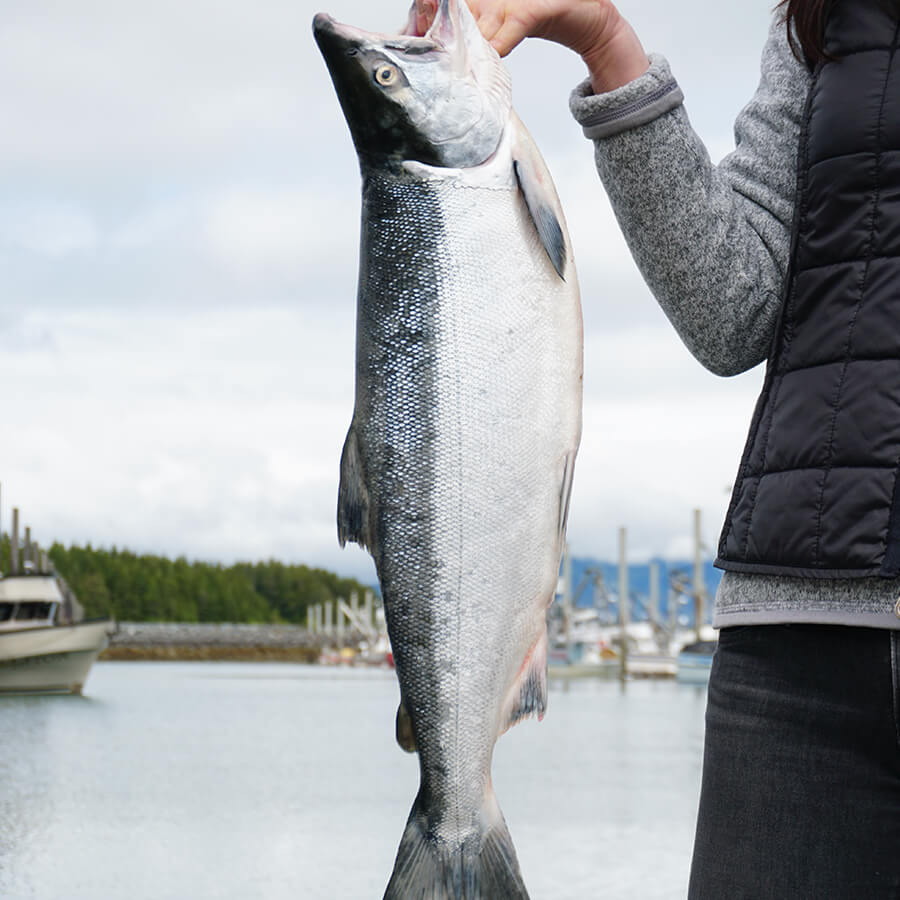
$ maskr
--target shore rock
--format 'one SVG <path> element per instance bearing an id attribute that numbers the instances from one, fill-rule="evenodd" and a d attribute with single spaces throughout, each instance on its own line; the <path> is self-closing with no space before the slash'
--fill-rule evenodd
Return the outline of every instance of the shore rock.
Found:
<path id="1" fill-rule="evenodd" d="M 99 657 L 103 660 L 194 660 L 315 662 L 324 648 L 336 645 L 336 636 L 316 635 L 297 625 L 256 625 L 221 623 L 144 623 L 122 622 L 110 637 L 109 646 Z M 343 639 L 345 646 L 359 640 L 355 633 L 346 632 Z"/>

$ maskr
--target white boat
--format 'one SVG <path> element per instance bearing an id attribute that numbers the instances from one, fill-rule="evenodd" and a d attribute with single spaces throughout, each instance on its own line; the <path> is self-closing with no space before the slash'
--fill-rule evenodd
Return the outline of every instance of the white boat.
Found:
<path id="1" fill-rule="evenodd" d="M 115 626 L 111 619 L 81 620 L 81 609 L 65 582 L 57 574 L 28 573 L 0 577 L 0 693 L 47 692 L 80 694 L 93 662 L 108 643 L 108 636 Z"/>
<path id="2" fill-rule="evenodd" d="M 713 640 L 701 640 L 685 645 L 677 656 L 677 670 L 676 677 L 678 682 L 683 683 L 704 685 L 708 683 L 717 642 Z"/>

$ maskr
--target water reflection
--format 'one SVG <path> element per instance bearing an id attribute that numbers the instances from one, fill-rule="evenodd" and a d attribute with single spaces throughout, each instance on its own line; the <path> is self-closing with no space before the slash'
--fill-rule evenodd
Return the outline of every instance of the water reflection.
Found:
<path id="1" fill-rule="evenodd" d="M 94 667 L 87 697 L 0 698 L 0 896 L 14 900 L 97 900 L 124 895 L 137 900 L 195 897 L 228 900 L 358 900 L 382 895 L 418 780 L 417 761 L 396 748 L 393 731 L 398 689 L 392 672 L 333 671 L 285 664 L 104 664 Z M 705 690 L 672 683 L 586 681 L 552 684 L 546 719 L 520 724 L 498 742 L 493 779 L 532 895 L 547 900 L 579 900 L 593 896 L 670 900 L 684 897 L 699 781 Z"/>
<path id="2" fill-rule="evenodd" d="M 64 803 L 69 792 L 66 755 L 79 752 L 77 746 L 65 739 L 71 721 L 87 712 L 92 705 L 88 697 L 24 696 L 20 697 L 0 697 L 0 829 L 0 896 L 12 896 L 11 884 L 19 885 L 19 890 L 29 885 L 31 868 L 52 846 L 52 832 L 59 804 Z"/>

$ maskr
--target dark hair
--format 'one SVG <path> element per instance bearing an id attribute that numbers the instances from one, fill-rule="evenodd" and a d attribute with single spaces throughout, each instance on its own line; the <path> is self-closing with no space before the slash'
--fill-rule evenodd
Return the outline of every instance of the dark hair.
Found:
<path id="1" fill-rule="evenodd" d="M 782 8 L 789 43 L 796 57 L 812 68 L 816 63 L 830 59 L 824 48 L 824 33 L 826 21 L 834 0 L 783 0 L 777 5 Z"/>

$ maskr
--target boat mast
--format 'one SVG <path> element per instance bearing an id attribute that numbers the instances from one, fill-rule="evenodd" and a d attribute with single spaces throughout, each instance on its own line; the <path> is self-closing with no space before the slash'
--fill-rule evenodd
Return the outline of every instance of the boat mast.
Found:
<path id="1" fill-rule="evenodd" d="M 618 587 L 619 599 L 619 613 L 621 632 L 620 677 L 623 682 L 627 679 L 628 635 L 628 629 L 630 617 L 629 612 L 629 587 L 626 554 L 626 527 L 619 527 L 619 534 Z"/>
<path id="2" fill-rule="evenodd" d="M 572 635 L 573 599 L 572 592 L 572 560 L 568 544 L 565 542 L 563 552 L 562 575 L 562 603 L 564 622 L 564 630 L 567 662 L 571 663 L 575 661 L 573 656 Z"/>
<path id="3" fill-rule="evenodd" d="M 658 560 L 652 559 L 649 565 L 649 578 L 650 578 L 648 603 L 649 607 L 647 611 L 649 620 L 653 626 L 657 626 L 660 614 L 659 578 L 660 568 Z"/>
<path id="4" fill-rule="evenodd" d="M 696 641 L 702 640 L 702 630 L 706 616 L 706 589 L 702 553 L 703 547 L 701 531 L 701 512 L 700 508 L 694 508 L 694 567 L 693 590 L 695 605 L 695 617 Z"/>

